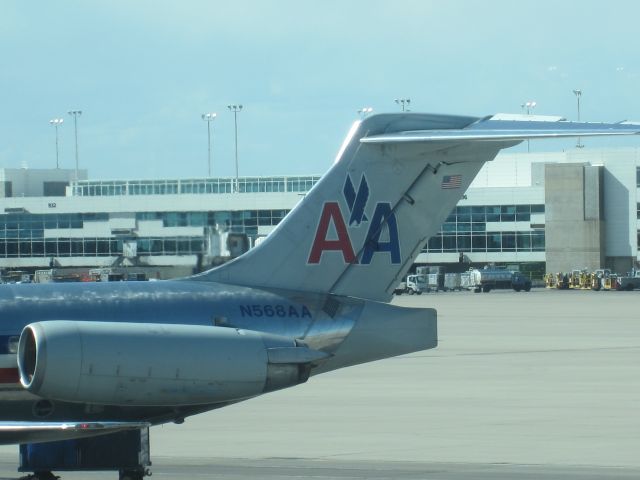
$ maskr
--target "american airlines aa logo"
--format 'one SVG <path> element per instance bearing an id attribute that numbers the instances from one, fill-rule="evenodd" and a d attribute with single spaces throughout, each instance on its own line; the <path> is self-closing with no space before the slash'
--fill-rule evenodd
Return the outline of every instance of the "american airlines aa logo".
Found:
<path id="1" fill-rule="evenodd" d="M 376 202 L 369 220 L 366 212 L 370 193 L 366 178 L 363 173 L 357 192 L 349 175 L 347 175 L 343 191 L 348 214 L 344 215 L 339 202 L 335 201 L 325 202 L 323 206 L 308 260 L 308 264 L 319 264 L 324 252 L 336 252 L 341 255 L 345 263 L 369 265 L 376 253 L 387 254 L 392 264 L 401 264 L 401 259 L 398 230 L 396 217 L 389 202 Z M 367 230 L 360 260 L 356 256 L 350 232 L 363 227 L 368 224 Z M 348 217 L 348 226 L 344 219 Z"/>

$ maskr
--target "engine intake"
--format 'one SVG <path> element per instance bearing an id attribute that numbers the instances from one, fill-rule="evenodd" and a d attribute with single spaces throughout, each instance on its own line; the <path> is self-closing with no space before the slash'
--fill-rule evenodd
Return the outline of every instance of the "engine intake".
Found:
<path id="1" fill-rule="evenodd" d="M 155 406 L 172 406 L 206 404 L 239 400 L 306 382 L 312 364 L 326 358 L 328 354 L 310 349 L 292 339 L 254 331 L 211 326 L 101 322 L 47 321 L 29 324 L 24 328 L 19 342 L 18 361 L 21 383 L 27 390 L 42 397 L 64 401 L 116 405 Z"/>

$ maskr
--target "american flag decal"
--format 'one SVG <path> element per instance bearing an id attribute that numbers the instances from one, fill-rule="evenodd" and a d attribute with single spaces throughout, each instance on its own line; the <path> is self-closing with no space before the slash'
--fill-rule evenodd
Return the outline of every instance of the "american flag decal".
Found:
<path id="1" fill-rule="evenodd" d="M 442 180 L 441 185 L 441 189 L 456 189 L 461 187 L 462 175 L 458 174 L 454 175 L 445 175 Z"/>

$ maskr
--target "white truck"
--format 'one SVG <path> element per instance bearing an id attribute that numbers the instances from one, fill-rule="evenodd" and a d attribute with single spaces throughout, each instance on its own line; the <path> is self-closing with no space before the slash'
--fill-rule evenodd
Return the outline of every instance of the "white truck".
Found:
<path id="1" fill-rule="evenodd" d="M 412 274 L 407 276 L 405 280 L 398 285 L 394 291 L 394 294 L 399 295 L 406 293 L 410 295 L 417 294 L 419 295 L 423 293 L 428 291 L 427 279 L 425 275 Z"/>

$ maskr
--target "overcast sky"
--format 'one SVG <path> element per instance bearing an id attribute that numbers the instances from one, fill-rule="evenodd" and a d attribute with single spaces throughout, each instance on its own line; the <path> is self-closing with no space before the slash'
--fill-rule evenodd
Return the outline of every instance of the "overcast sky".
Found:
<path id="1" fill-rule="evenodd" d="M 40 1 L 4 0 L 0 5 L 0 167 L 55 168 L 55 132 L 48 120 L 62 116 L 66 122 L 59 129 L 61 167 L 74 167 L 73 121 L 66 112 L 74 108 L 84 111 L 78 122 L 80 167 L 88 169 L 91 179 L 199 177 L 207 175 L 207 130 L 200 114 L 211 111 L 219 114 L 213 125 L 213 175 L 234 176 L 234 123 L 226 105 L 239 102 L 245 107 L 238 116 L 240 175 L 322 174 L 330 165 L 359 108 L 369 106 L 380 112 L 399 110 L 393 99 L 408 96 L 413 111 L 478 115 L 521 111 L 520 105 L 529 99 L 537 102 L 535 113 L 576 117 L 575 88 L 582 89 L 582 119 L 596 121 L 640 119 L 640 55 L 638 51 L 640 5 L 638 1 L 555 0 L 481 1 L 328 0 L 318 1 L 190 1 Z M 559 148 L 536 143 L 531 150 Z"/>

